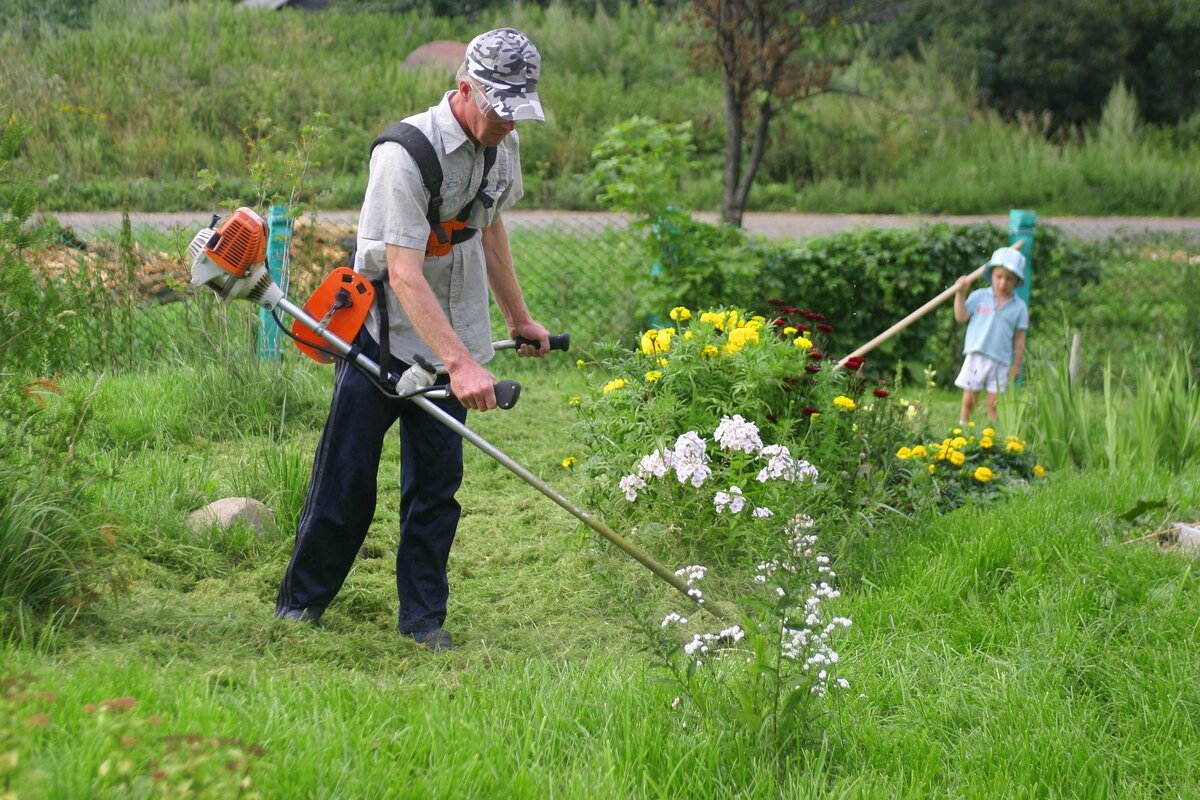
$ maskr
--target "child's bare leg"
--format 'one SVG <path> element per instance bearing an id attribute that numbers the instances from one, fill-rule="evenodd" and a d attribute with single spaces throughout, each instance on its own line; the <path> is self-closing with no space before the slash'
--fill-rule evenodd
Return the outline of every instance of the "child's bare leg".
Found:
<path id="1" fill-rule="evenodd" d="M 988 419 L 993 422 L 997 421 L 998 418 L 997 405 L 998 394 L 990 392 L 986 396 L 986 408 Z"/>
<path id="2" fill-rule="evenodd" d="M 975 405 L 978 399 L 978 391 L 964 390 L 960 412 L 960 422 L 965 423 L 969 421 Z"/>

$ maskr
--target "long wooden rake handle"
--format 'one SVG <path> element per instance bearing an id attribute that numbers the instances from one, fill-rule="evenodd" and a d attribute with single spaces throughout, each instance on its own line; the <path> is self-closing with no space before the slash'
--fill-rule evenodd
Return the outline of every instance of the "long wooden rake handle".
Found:
<path id="1" fill-rule="evenodd" d="M 910 325 L 915 321 L 953 296 L 957 289 L 956 283 L 945 289 L 936 296 L 886 330 L 838 361 L 833 368 L 834 372 L 842 367 L 845 362 L 854 357 L 862 356 Z M 972 282 L 978 279 L 987 265 L 987 261 L 967 276 Z M 1019 249 L 1024 245 L 1024 240 L 1020 240 L 1012 245 L 1012 249 Z"/>

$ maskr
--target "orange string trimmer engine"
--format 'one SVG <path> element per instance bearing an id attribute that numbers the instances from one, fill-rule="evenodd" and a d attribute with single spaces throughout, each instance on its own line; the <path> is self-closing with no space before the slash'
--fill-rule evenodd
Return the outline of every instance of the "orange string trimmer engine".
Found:
<path id="1" fill-rule="evenodd" d="M 205 249 L 211 259 L 227 271 L 238 277 L 243 277 L 249 268 L 263 261 L 266 257 L 267 237 L 266 225 L 261 217 L 251 209 L 243 207 L 238 209 L 218 228 L 215 236 L 216 242 L 210 239 Z"/>

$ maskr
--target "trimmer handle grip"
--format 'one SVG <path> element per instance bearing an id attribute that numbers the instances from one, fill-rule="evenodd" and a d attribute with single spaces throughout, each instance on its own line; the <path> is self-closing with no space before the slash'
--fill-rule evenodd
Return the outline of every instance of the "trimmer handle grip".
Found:
<path id="1" fill-rule="evenodd" d="M 521 383 L 511 380 L 503 380 L 498 382 L 494 386 L 494 391 L 498 407 L 505 410 L 510 409 L 514 406 L 519 398 L 521 390 Z"/>
<path id="2" fill-rule="evenodd" d="M 550 334 L 548 337 L 550 351 L 557 350 L 565 351 L 569 350 L 570 337 L 569 333 L 563 333 L 561 334 Z M 539 343 L 537 340 L 530 339 L 518 336 L 513 340 L 518 348 L 523 345 L 529 345 L 533 347 L 537 347 Z"/>

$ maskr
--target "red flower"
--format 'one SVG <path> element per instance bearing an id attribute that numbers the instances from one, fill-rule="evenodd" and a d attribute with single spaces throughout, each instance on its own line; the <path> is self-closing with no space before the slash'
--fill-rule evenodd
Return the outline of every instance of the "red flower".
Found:
<path id="1" fill-rule="evenodd" d="M 817 350 L 813 349 L 807 353 L 807 357 L 814 360 L 820 360 L 824 358 L 824 354 Z"/>
<path id="2" fill-rule="evenodd" d="M 766 301 L 768 305 L 777 306 L 781 306 L 786 305 L 786 301 L 782 299 L 773 298 Z"/>
<path id="3" fill-rule="evenodd" d="M 881 398 L 885 398 L 889 396 L 889 391 L 880 388 L 873 391 L 874 396 Z"/>
<path id="4" fill-rule="evenodd" d="M 805 371 L 811 373 L 819 373 L 821 369 L 820 365 L 815 364 L 805 366 Z"/>
<path id="5" fill-rule="evenodd" d="M 845 359 L 842 363 L 842 366 L 851 370 L 857 370 L 865 363 L 865 359 L 861 357 L 856 356 Z"/>
<path id="6" fill-rule="evenodd" d="M 774 320 L 771 324 L 777 327 L 782 327 L 788 325 L 788 320 L 784 317 L 779 317 Z"/>
<path id="7" fill-rule="evenodd" d="M 816 313 L 806 309 L 800 309 L 799 312 L 800 315 L 809 320 L 814 320 L 821 316 Z"/>
<path id="8" fill-rule="evenodd" d="M 818 331 L 829 333 L 833 332 L 834 330 L 833 326 L 823 323 L 821 323 L 816 326 Z"/>
<path id="9" fill-rule="evenodd" d="M 810 415 L 815 414 L 820 412 L 817 408 L 809 407 L 804 407 L 801 412 L 806 415 Z"/>
<path id="10" fill-rule="evenodd" d="M 799 331 L 803 332 L 807 332 L 811 329 L 807 326 L 802 324 L 795 325 Z"/>

